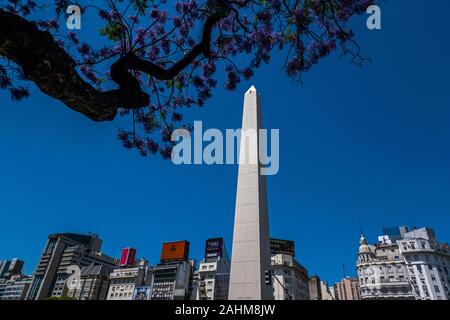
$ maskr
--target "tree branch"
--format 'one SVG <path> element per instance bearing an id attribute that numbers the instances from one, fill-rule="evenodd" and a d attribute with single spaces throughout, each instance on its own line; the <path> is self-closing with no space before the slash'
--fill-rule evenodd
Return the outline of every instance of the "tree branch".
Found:
<path id="1" fill-rule="evenodd" d="M 227 16 L 230 12 L 221 12 L 212 14 L 205 21 L 200 42 L 194 46 L 178 61 L 166 69 L 156 64 L 138 57 L 133 53 L 126 54 L 111 65 L 111 77 L 114 82 L 119 85 L 119 89 L 101 92 L 88 83 L 77 73 L 75 60 L 63 49 L 59 46 L 49 32 L 39 30 L 35 24 L 15 14 L 0 9 L 0 55 L 12 61 L 22 68 L 23 72 L 27 79 L 34 82 L 44 94 L 59 100 L 72 109 L 95 121 L 113 120 L 119 108 L 135 109 L 148 106 L 150 98 L 140 87 L 139 83 L 135 76 L 131 74 L 130 70 L 141 71 L 160 80 L 168 80 L 172 79 L 188 66 L 200 55 L 210 56 L 211 35 L 214 25 L 221 19 Z"/>
<path id="2" fill-rule="evenodd" d="M 22 68 L 23 72 L 27 79 L 34 82 L 43 93 L 61 101 L 67 106 L 95 121 L 102 121 L 111 120 L 115 117 L 118 108 L 139 108 L 149 104 L 149 96 L 137 86 L 126 86 L 119 89 L 102 92 L 93 87 L 81 78 L 76 69 L 76 63 L 68 53 L 58 45 L 50 33 L 39 30 L 35 24 L 13 13 L 0 10 L 0 55 L 12 61 Z"/>

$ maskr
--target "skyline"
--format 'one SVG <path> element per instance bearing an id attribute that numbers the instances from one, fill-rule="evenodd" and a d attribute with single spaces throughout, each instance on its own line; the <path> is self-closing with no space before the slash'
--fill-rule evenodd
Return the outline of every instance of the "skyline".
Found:
<path id="1" fill-rule="evenodd" d="M 271 63 L 258 70 L 252 82 L 262 94 L 265 129 L 280 128 L 280 172 L 267 180 L 271 237 L 294 240 L 298 259 L 310 272 L 331 283 L 340 280 L 344 263 L 353 276 L 361 223 L 369 242 L 373 242 L 383 226 L 407 225 L 428 226 L 434 228 L 440 241 L 450 242 L 450 166 L 449 129 L 450 104 L 447 75 L 450 70 L 450 63 L 446 57 L 450 45 L 443 41 L 431 43 L 433 50 L 416 39 L 425 39 L 432 33 L 436 39 L 445 39 L 445 8 L 450 9 L 450 4 L 432 7 L 427 15 L 422 15 L 418 0 L 383 4 L 383 30 L 377 31 L 364 30 L 365 17 L 357 17 L 354 22 L 363 53 L 374 61 L 360 69 L 349 65 L 336 52 L 306 74 L 303 86 L 282 77 L 280 68 L 282 56 L 273 56 Z M 177 166 L 156 156 L 142 158 L 133 150 L 125 150 L 115 138 L 117 125 L 130 125 L 125 117 L 110 123 L 96 124 L 65 108 L 58 102 L 46 97 L 33 88 L 31 97 L 21 102 L 11 102 L 7 93 L 1 91 L 0 124 L 0 209 L 3 226 L 15 226 L 0 233 L 1 259 L 16 257 L 25 260 L 25 271 L 30 274 L 35 268 L 47 234 L 57 232 L 97 232 L 104 241 L 103 251 L 115 257 L 122 246 L 133 246 L 152 263 L 157 262 L 162 242 L 185 239 L 191 242 L 191 256 L 200 257 L 206 238 L 223 236 L 230 252 L 238 166 Z M 240 128 L 243 94 L 251 84 L 244 81 L 232 94 L 218 88 L 203 109 L 194 108 L 184 111 L 190 121 L 202 120 L 206 128 Z M 408 30 L 410 16 L 421 16 L 421 27 Z"/>

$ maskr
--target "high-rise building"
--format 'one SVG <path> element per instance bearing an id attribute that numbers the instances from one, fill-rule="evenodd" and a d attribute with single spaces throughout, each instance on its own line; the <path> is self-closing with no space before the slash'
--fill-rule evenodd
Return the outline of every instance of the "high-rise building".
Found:
<path id="1" fill-rule="evenodd" d="M 404 261 L 401 256 L 398 246 L 395 239 L 398 239 L 398 235 L 394 233 L 393 240 L 390 235 L 384 235 L 379 237 L 379 243 L 376 245 L 369 245 L 364 235 L 361 235 L 357 264 L 357 270 L 361 296 L 362 300 L 409 300 L 414 299 L 408 279 L 408 272 Z"/>
<path id="2" fill-rule="evenodd" d="M 426 228 L 412 230 L 404 235 L 403 239 L 398 241 L 399 249 L 408 270 L 408 275 L 414 297 L 421 300 L 450 300 L 450 248 L 448 244 L 438 242 L 436 238 L 434 230 Z"/>
<path id="3" fill-rule="evenodd" d="M 69 297 L 78 300 L 106 300 L 109 286 L 109 278 L 110 274 L 113 270 L 113 268 L 105 265 L 89 265 L 81 268 L 80 273 L 80 278 L 76 280 L 79 282 L 72 286 L 70 286 L 67 295 Z"/>
<path id="4" fill-rule="evenodd" d="M 148 261 L 142 259 L 138 262 L 131 266 L 127 264 L 123 267 L 119 268 L 113 270 L 109 277 L 110 282 L 107 296 L 107 300 L 132 300 L 135 295 L 135 290 L 139 288 L 151 286 L 153 271 L 148 265 Z"/>
<path id="5" fill-rule="evenodd" d="M 193 278 L 193 272 L 195 268 L 195 262 L 188 260 L 189 254 L 189 241 L 177 241 L 173 242 L 164 243 L 162 249 L 160 263 L 155 266 L 153 272 L 153 278 L 151 286 L 151 300 L 182 300 L 190 298 Z"/>
<path id="6" fill-rule="evenodd" d="M 76 266 L 80 269 L 85 266 L 96 265 L 103 265 L 113 267 L 116 265 L 116 260 L 100 252 L 102 240 L 96 235 L 91 234 L 87 235 L 68 233 L 62 233 L 60 234 L 51 234 L 48 238 L 34 275 L 34 278 L 27 295 L 27 299 L 34 300 L 39 300 L 46 299 L 50 297 L 61 297 L 66 295 L 68 290 L 66 285 L 66 281 L 69 276 L 68 269 L 69 266 Z"/>
<path id="7" fill-rule="evenodd" d="M 265 169 L 261 166 L 260 151 L 265 149 L 264 142 L 260 140 L 259 131 L 262 126 L 262 114 L 260 97 L 253 85 L 245 94 L 240 147 L 238 177 L 233 236 L 232 257 L 230 276 L 229 300 L 268 300 L 273 299 L 273 290 L 272 286 L 265 284 L 264 276 L 266 271 L 270 271 L 271 267 L 270 253 L 268 212 L 265 175 L 260 172 Z"/>
<path id="8" fill-rule="evenodd" d="M 230 266 L 231 262 L 228 256 L 223 239 L 224 238 L 214 238 L 206 240 L 205 253 L 204 259 L 200 262 L 198 272 L 197 270 L 196 289 L 196 300 L 228 300 L 228 295 Z"/>
<path id="9" fill-rule="evenodd" d="M 334 288 L 335 296 L 336 300 L 361 300 L 360 290 L 359 287 L 358 280 L 355 278 L 345 277 L 339 282 L 335 283 Z"/>

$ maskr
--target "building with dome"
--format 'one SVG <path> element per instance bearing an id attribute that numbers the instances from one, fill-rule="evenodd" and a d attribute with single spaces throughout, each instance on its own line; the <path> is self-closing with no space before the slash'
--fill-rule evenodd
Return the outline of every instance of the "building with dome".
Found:
<path id="1" fill-rule="evenodd" d="M 369 245 L 363 233 L 361 235 L 359 245 L 357 264 L 358 281 L 360 287 L 361 299 L 366 300 L 413 300 L 414 298 L 408 276 L 408 271 L 404 260 L 399 250 L 396 240 L 391 239 L 388 235 L 381 236 L 377 245 Z"/>

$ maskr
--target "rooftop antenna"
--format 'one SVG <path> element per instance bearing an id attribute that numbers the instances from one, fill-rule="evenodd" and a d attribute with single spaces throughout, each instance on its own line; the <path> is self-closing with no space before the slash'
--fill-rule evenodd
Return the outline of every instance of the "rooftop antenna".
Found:
<path id="1" fill-rule="evenodd" d="M 342 268 L 343 266 L 343 276 L 345 280 L 346 277 L 346 273 L 345 264 L 343 264 Z"/>
<path id="2" fill-rule="evenodd" d="M 360 216 L 358 217 L 358 221 L 360 229 L 360 234 L 363 235 L 364 233 L 364 232 Z"/>

